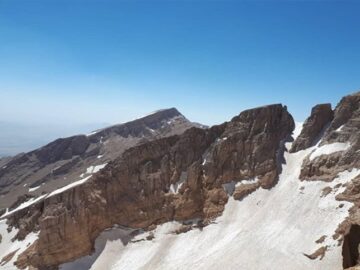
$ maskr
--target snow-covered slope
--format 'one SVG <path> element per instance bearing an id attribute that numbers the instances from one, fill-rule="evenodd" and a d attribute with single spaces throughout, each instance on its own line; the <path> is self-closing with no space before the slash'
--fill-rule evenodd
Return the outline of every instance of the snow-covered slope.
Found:
<path id="1" fill-rule="evenodd" d="M 14 264 L 20 254 L 26 250 L 30 245 L 36 241 L 38 234 L 36 233 L 31 233 L 27 235 L 25 239 L 21 241 L 17 240 L 13 240 L 18 230 L 14 229 L 14 228 L 10 231 L 8 231 L 8 227 L 5 220 L 0 220 L 0 233 L 1 237 L 0 252 L 0 256 L 2 259 L 0 263 L 0 269 L 9 270 L 17 269 Z"/>
<path id="2" fill-rule="evenodd" d="M 295 124 L 286 107 L 279 104 L 270 105 L 244 111 L 229 122 L 207 129 L 191 128 L 181 135 L 145 142 L 129 149 L 120 157 L 106 164 L 97 153 L 95 163 L 88 163 L 75 173 L 78 180 L 50 192 L 37 193 L 38 186 L 25 187 L 33 194 L 20 198 L 16 204 L 3 214 L 0 228 L 3 240 L 0 245 L 0 266 L 16 269 L 14 263 L 23 268 L 29 266 L 41 269 L 58 268 L 62 270 L 103 269 L 121 270 L 156 269 L 176 270 L 191 269 L 237 269 L 250 270 L 285 269 L 289 270 L 312 269 L 339 269 L 351 267 L 357 264 L 360 239 L 360 173 L 358 116 L 360 112 L 349 113 L 354 97 L 359 105 L 360 98 L 352 96 L 349 102 L 341 102 L 333 114 L 330 105 L 318 105 L 306 122 Z M 324 115 L 325 110 L 330 110 L 331 114 Z"/>
<path id="3" fill-rule="evenodd" d="M 340 185 L 349 181 L 359 174 L 360 170 L 345 171 L 339 174 L 337 178 L 330 183 L 319 181 L 302 181 L 298 179 L 303 159 L 319 147 L 315 146 L 293 154 L 285 153 L 285 162 L 282 166 L 282 172 L 278 184 L 270 190 L 260 189 L 239 201 L 230 198 L 221 217 L 217 218 L 214 223 L 200 230 L 196 229 L 180 234 L 173 233 L 182 225 L 176 222 L 169 222 L 157 227 L 153 232 L 154 236 L 153 240 L 146 240 L 149 232 L 140 235 L 125 245 L 120 238 L 107 241 L 103 250 L 97 250 L 96 254 L 97 258 L 91 257 L 93 262 L 91 269 L 95 270 L 110 269 L 116 270 L 143 269 L 162 269 L 166 270 L 185 269 L 238 269 L 249 270 L 256 269 L 260 270 L 271 269 L 325 269 L 329 270 L 342 268 L 341 246 L 332 237 L 339 224 L 348 216 L 348 211 L 352 204 L 347 202 L 340 202 L 335 200 L 335 196 L 345 189 Z M 311 260 L 304 254 L 311 254 L 323 246 L 327 248 L 324 258 Z M 329 185 L 333 191 L 324 196 L 323 189 Z M 76 263 L 65 265 L 67 270 L 76 268 Z M 302 124 L 298 124 L 294 136 L 299 133 Z M 325 235 L 323 243 L 315 242 Z M 291 143 L 286 143 L 287 150 L 291 147 Z"/>

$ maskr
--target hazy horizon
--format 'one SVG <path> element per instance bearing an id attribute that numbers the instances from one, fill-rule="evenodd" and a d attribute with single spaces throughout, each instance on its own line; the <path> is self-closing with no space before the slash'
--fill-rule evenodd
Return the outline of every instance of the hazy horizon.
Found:
<path id="1" fill-rule="evenodd" d="M 341 97 L 356 91 L 360 88 L 360 71 L 357 64 L 360 60 L 360 51 L 357 47 L 360 39 L 356 25 L 360 25 L 359 9 L 360 3 L 353 2 L 243 1 L 138 1 L 68 1 L 22 0 L 14 1 L 0 0 L 0 91 L 1 95 L 0 122 L 37 127 L 42 142 L 57 136 L 65 136 L 72 132 L 86 132 L 86 126 L 96 126 L 103 123 L 116 124 L 131 120 L 152 111 L 164 108 L 175 107 L 189 119 L 207 125 L 218 124 L 228 120 L 243 110 L 267 104 L 280 103 L 287 105 L 296 120 L 303 121 L 315 104 L 330 102 L 334 107 Z M 11 138 L 1 140 L 3 145 L 10 144 L 11 140 L 16 140 L 15 135 Z M 48 129 L 56 122 L 56 133 Z M 31 129 L 24 129 L 24 133 L 31 137 Z"/>

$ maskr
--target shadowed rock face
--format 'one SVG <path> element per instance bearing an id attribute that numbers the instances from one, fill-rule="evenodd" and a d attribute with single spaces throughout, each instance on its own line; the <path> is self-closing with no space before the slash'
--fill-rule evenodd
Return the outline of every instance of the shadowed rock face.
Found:
<path id="1" fill-rule="evenodd" d="M 102 170 L 91 178 L 84 184 L 48 198 L 26 209 L 14 213 L 9 220 L 10 224 L 20 228 L 18 237 L 24 237 L 28 232 L 40 230 L 39 239 L 18 258 L 17 265 L 22 268 L 29 264 L 39 268 L 49 268 L 91 253 L 93 244 L 97 236 L 105 229 L 117 224 L 128 227 L 146 229 L 153 225 L 173 220 L 180 221 L 197 218 L 201 219 L 205 225 L 217 216 L 221 214 L 228 199 L 222 184 L 253 178 L 259 179 L 259 187 L 269 188 L 275 184 L 279 173 L 279 157 L 281 146 L 291 133 L 295 123 L 285 107 L 278 104 L 245 111 L 227 123 L 207 129 L 192 128 L 179 135 L 164 138 L 142 144 L 129 149 L 120 157 L 111 162 Z"/>
<path id="2" fill-rule="evenodd" d="M 303 150 L 315 144 L 317 140 L 319 140 L 322 132 L 333 119 L 334 113 L 331 108 L 331 104 L 319 104 L 312 108 L 311 114 L 304 123 L 303 128 L 300 134 L 294 142 L 289 152 L 296 152 L 300 150 Z"/>
<path id="3" fill-rule="evenodd" d="M 31 195 L 39 196 L 43 192 L 50 192 L 58 188 L 80 179 L 80 175 L 85 174 L 88 167 L 107 163 L 117 158 L 127 149 L 138 144 L 159 138 L 180 134 L 191 127 L 200 125 L 190 122 L 174 108 L 159 111 L 139 119 L 126 123 L 109 127 L 98 131 L 88 135 L 79 135 L 66 138 L 60 138 L 36 150 L 10 158 L 0 160 L 0 195 L 0 208 L 7 208 L 17 200 L 17 197 L 23 196 L 29 193 L 29 188 L 40 187 L 31 193 Z"/>
<path id="4" fill-rule="evenodd" d="M 341 201 L 347 201 L 352 203 L 353 205 L 349 211 L 349 215 L 347 219 L 341 224 L 339 226 L 336 232 L 337 235 L 342 235 L 343 237 L 342 245 L 343 267 L 345 269 L 359 269 L 359 255 L 360 233 L 360 174 L 351 181 L 352 182 L 347 183 L 345 190 L 340 194 L 336 196 L 336 200 Z"/>
<path id="5" fill-rule="evenodd" d="M 334 113 L 334 117 L 326 131 L 319 145 L 319 147 L 334 143 L 346 143 L 350 144 L 350 147 L 344 151 L 332 153 L 328 155 L 321 155 L 313 160 L 305 159 L 302 168 L 300 176 L 301 179 L 316 179 L 330 181 L 341 171 L 353 168 L 360 168 L 360 92 L 344 97 L 337 106 Z"/>
<path id="6" fill-rule="evenodd" d="M 322 141 L 321 144 L 324 144 L 334 142 L 345 142 L 349 141 L 353 143 L 357 142 L 359 140 L 360 116 L 360 92 L 359 92 L 343 97 L 340 102 L 335 109 L 334 118 L 326 132 Z"/>
<path id="7" fill-rule="evenodd" d="M 343 267 L 344 269 L 349 267 L 356 266 L 359 262 L 359 255 L 360 233 L 360 226 L 355 224 L 351 226 L 351 227 L 348 234 L 345 235 L 342 248 L 343 263 Z"/>

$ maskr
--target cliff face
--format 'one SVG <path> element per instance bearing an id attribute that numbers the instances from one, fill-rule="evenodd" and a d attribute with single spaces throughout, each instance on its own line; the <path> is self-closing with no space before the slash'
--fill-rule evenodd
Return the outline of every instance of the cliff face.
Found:
<path id="1" fill-rule="evenodd" d="M 316 114 L 321 115 L 316 117 L 322 119 L 321 123 L 323 135 L 319 137 L 319 141 L 309 155 L 304 159 L 300 174 L 300 180 L 324 181 L 331 182 L 338 177 L 341 172 L 351 172 L 360 168 L 360 92 L 343 97 L 336 107 L 333 114 L 323 107 L 320 113 L 319 109 L 313 110 L 312 114 L 305 123 L 301 134 L 294 144 L 292 148 L 299 150 L 298 146 L 312 140 L 312 134 L 309 130 L 314 129 Z M 343 267 L 346 268 L 358 265 L 360 237 L 359 227 L 360 223 L 360 201 L 359 176 L 342 185 L 345 190 L 336 196 L 336 200 L 345 202 L 349 202 L 353 205 L 349 210 L 347 218 L 339 225 L 334 238 L 340 237 L 340 242 L 342 245 Z M 330 188 L 330 185 L 328 191 L 324 194 L 333 192 L 338 187 Z M 315 127 L 318 134 L 321 129 Z"/>
<path id="2" fill-rule="evenodd" d="M 291 265 L 292 269 L 336 269 L 356 266 L 359 257 L 360 193 L 360 160 L 359 156 L 360 120 L 360 92 L 343 98 L 333 112 L 329 104 L 316 105 L 300 130 L 296 128 L 291 138 L 294 122 L 286 107 L 279 104 L 266 106 L 244 111 L 230 121 L 207 129 L 192 127 L 178 135 L 150 137 L 125 150 L 118 156 L 108 160 L 108 164 L 67 187 L 37 196 L 25 194 L 13 206 L 14 210 L 5 214 L 11 236 L 5 235 L 5 243 L 11 237 L 17 243 L 30 243 L 24 248 L 5 255 L 0 265 L 14 262 L 20 268 L 55 269 L 67 262 L 73 262 L 94 252 L 94 244 L 104 232 L 109 232 L 115 227 L 128 228 L 126 241 L 118 247 L 116 260 L 118 269 L 169 269 L 169 264 L 181 262 L 182 269 L 190 268 L 195 262 L 202 269 L 219 269 L 224 263 L 232 269 L 240 265 L 246 269 L 268 269 Z M 100 141 L 115 134 L 132 137 L 146 130 L 151 133 L 162 128 L 165 122 L 153 115 L 148 122 L 137 121 L 126 128 L 116 126 L 85 138 L 89 144 L 76 137 L 47 146 L 52 148 L 44 157 L 43 161 L 67 158 L 67 152 L 80 153 L 84 148 L 89 149 L 97 136 Z M 148 249 L 152 252 L 139 256 L 139 250 Z M 108 269 L 100 262 L 96 269 Z M 60 144 L 67 151 L 57 151 Z M 147 264 L 136 263 L 143 259 Z M 0 231 L 4 225 L 0 220 Z"/>
<path id="3" fill-rule="evenodd" d="M 332 120 L 334 116 L 334 113 L 331 108 L 331 104 L 320 104 L 313 107 L 310 115 L 303 125 L 301 133 L 296 140 L 292 145 L 290 152 L 296 152 L 300 150 L 303 150 L 313 145 L 317 142 L 315 141 L 320 139 L 322 134 L 321 133 L 327 126 Z"/>
<path id="4" fill-rule="evenodd" d="M 23 237 L 31 231 L 39 231 L 39 239 L 18 257 L 17 264 L 20 268 L 30 265 L 41 269 L 53 267 L 91 253 L 95 239 L 103 230 L 117 224 L 131 228 L 148 230 L 154 225 L 173 220 L 183 221 L 197 219 L 202 221 L 199 225 L 204 226 L 222 213 L 230 193 L 238 194 L 251 183 L 253 192 L 260 187 L 271 188 L 277 181 L 281 166 L 283 144 L 294 128 L 294 122 L 286 108 L 278 104 L 245 111 L 227 123 L 207 129 L 191 128 L 182 134 L 145 143 L 125 151 L 123 155 L 111 162 L 103 169 L 83 184 L 58 194 L 48 197 L 26 209 L 17 211 L 9 219 L 11 226 L 19 227 L 18 238 Z"/>
<path id="5" fill-rule="evenodd" d="M 334 112 L 334 116 L 319 144 L 319 149 L 315 155 L 304 161 L 302 170 L 300 175 L 301 179 L 322 179 L 328 181 L 332 179 L 340 172 L 348 169 L 360 167 L 360 152 L 358 151 L 360 148 L 360 92 L 344 97 L 336 107 Z"/>

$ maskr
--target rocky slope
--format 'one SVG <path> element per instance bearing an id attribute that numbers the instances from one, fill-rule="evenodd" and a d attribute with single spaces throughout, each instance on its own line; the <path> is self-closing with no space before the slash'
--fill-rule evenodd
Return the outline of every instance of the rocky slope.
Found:
<path id="1" fill-rule="evenodd" d="M 319 143 L 319 147 L 314 154 L 310 155 L 309 158 L 304 161 L 300 177 L 302 179 L 319 179 L 329 181 L 333 179 L 339 172 L 353 168 L 359 168 L 360 164 L 360 152 L 358 151 L 360 147 L 360 138 L 359 134 L 360 126 L 360 93 L 347 96 L 342 99 L 335 109 L 334 114 L 334 118 L 330 123 Z"/>
<path id="2" fill-rule="evenodd" d="M 39 269 L 146 269 L 188 269 L 194 266 L 198 269 L 239 269 L 283 269 L 285 264 L 287 269 L 335 269 L 351 267 L 358 263 L 360 190 L 359 186 L 359 120 L 360 92 L 343 98 L 334 110 L 327 104 L 315 106 L 305 124 L 296 126 L 286 107 L 278 104 L 261 107 L 245 111 L 224 124 L 205 129 L 193 127 L 180 134 L 144 142 L 127 149 L 97 172 L 64 188 L 29 199 L 25 197 L 15 210 L 5 215 L 6 219 L 0 222 L 4 238 L 0 246 L 3 267 L 17 267 L 23 269 L 29 266 Z M 52 150 L 46 160 L 50 160 L 56 151 Z M 107 131 L 97 136 L 106 137 Z"/>
<path id="3" fill-rule="evenodd" d="M 319 104 L 312 108 L 311 114 L 304 124 L 302 130 L 300 134 L 292 145 L 290 152 L 296 152 L 300 150 L 303 150 L 312 146 L 319 140 L 321 139 L 321 134 L 327 127 L 333 119 L 334 113 L 331 108 L 331 104 Z"/>
<path id="4" fill-rule="evenodd" d="M 92 133 L 87 135 L 79 135 L 67 138 L 58 139 L 41 148 L 28 153 L 18 155 L 10 159 L 9 158 L 0 160 L 0 208 L 14 208 L 17 204 L 21 203 L 24 196 L 31 196 L 36 197 L 44 193 L 48 193 L 61 187 L 76 181 L 97 171 L 110 161 L 118 157 L 127 149 L 141 143 L 159 138 L 183 133 L 188 128 L 199 125 L 190 122 L 174 108 L 161 110 L 139 119 L 123 124 L 112 126 Z"/>

